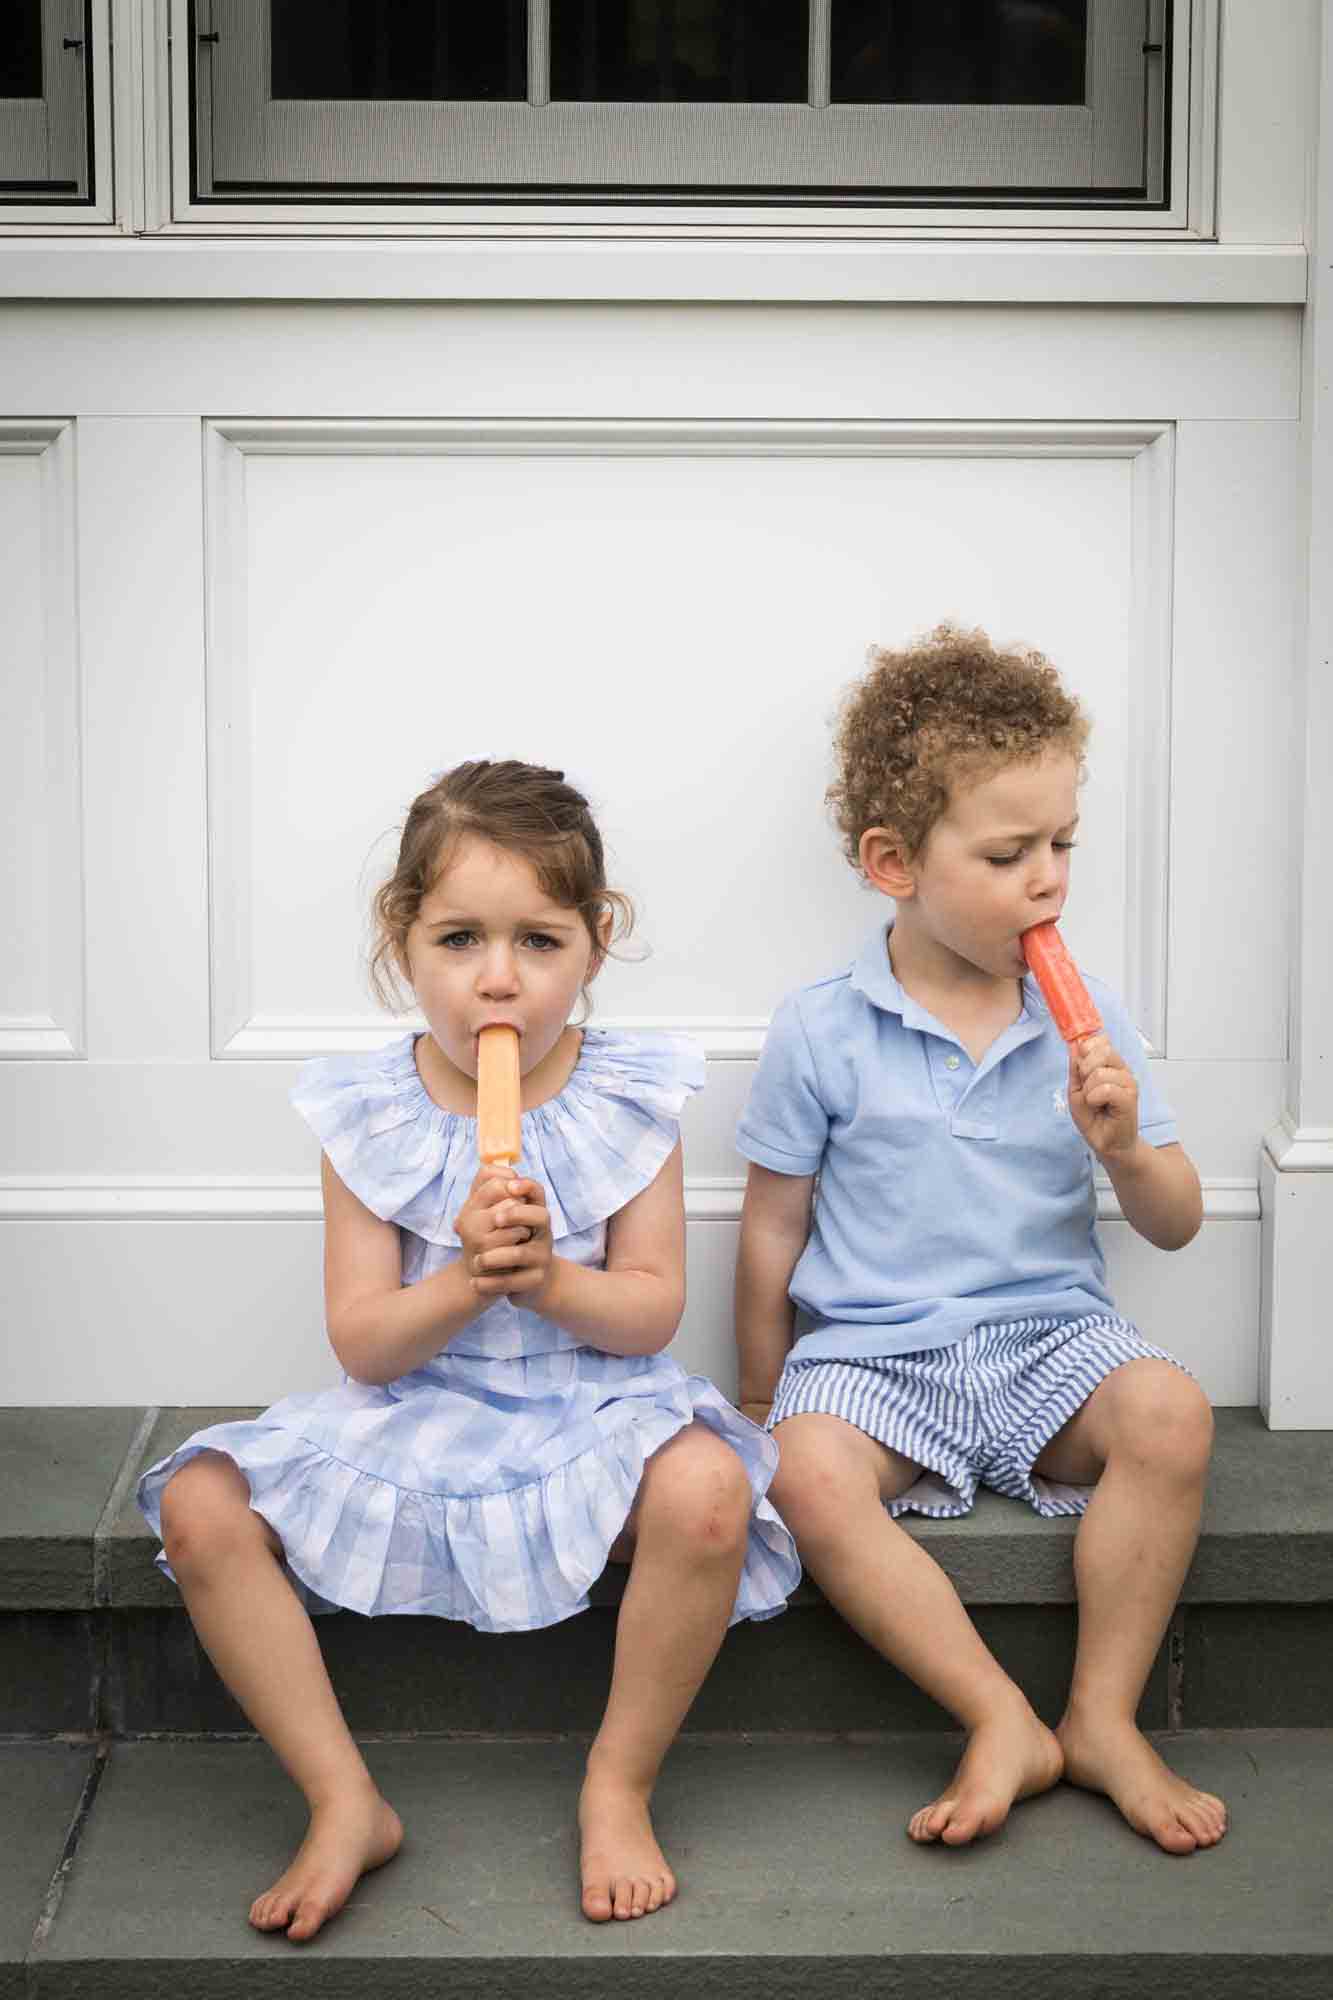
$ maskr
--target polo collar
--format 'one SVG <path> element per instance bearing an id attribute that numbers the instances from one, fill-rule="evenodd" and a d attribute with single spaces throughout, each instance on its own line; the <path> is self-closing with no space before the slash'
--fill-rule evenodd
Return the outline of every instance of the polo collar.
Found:
<path id="1" fill-rule="evenodd" d="M 948 1033 L 935 1018 L 904 991 L 893 972 L 889 955 L 888 939 L 893 925 L 878 924 L 866 939 L 851 971 L 850 984 L 880 1010 L 899 1016 L 905 1026 L 924 1030 L 935 1035 Z M 1007 1039 L 1018 1030 L 1026 1030 L 1018 1039 L 1027 1040 L 1032 1032 L 1039 1030 L 1048 1014 L 1044 999 L 1034 978 L 1028 972 L 1020 980 L 1024 1012 L 1000 1040 L 1006 1047 L 1013 1046 Z"/>

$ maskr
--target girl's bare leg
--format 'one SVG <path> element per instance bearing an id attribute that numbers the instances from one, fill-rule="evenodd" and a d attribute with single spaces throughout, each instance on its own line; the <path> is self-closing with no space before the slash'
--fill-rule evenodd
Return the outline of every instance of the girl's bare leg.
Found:
<path id="1" fill-rule="evenodd" d="M 752 1497 L 740 1457 L 717 1436 L 695 1423 L 653 1454 L 645 1469 L 632 1519 L 634 1557 L 619 1613 L 612 1684 L 603 1722 L 590 1750 L 579 1810 L 582 1844 L 582 1910 L 594 1922 L 644 1916 L 673 1899 L 677 1882 L 654 1836 L 648 1805 L 661 1763 L 718 1651 L 733 1609 L 747 1541 Z"/>
<path id="2" fill-rule="evenodd" d="M 1173 1854 L 1217 1844 L 1226 1830 L 1226 1806 L 1174 1774 L 1142 1736 L 1134 1722 L 1138 1703 L 1196 1545 L 1212 1434 L 1212 1415 L 1198 1385 L 1169 1363 L 1146 1358 L 1125 1364 L 1108 1375 L 1038 1459 L 1036 1470 L 1060 1481 L 1097 1485 L 1076 1535 L 1074 1558 L 1079 1604 L 1079 1637 L 1069 1703 L 1058 1729 L 1070 1781 L 1109 1796 L 1135 1829 Z"/>
<path id="3" fill-rule="evenodd" d="M 402 1843 L 402 1824 L 375 1786 L 343 1719 L 310 1620 L 283 1573 L 279 1539 L 249 1504 L 249 1486 L 235 1464 L 218 1453 L 204 1453 L 187 1463 L 164 1489 L 162 1511 L 164 1545 L 198 1637 L 228 1689 L 302 1791 L 310 1807 L 310 1828 L 289 1869 L 251 1906 L 250 1923 L 264 1930 L 285 1928 L 293 1941 L 306 1941 L 343 1905 L 360 1875 L 387 1862 Z"/>
<path id="4" fill-rule="evenodd" d="M 999 1828 L 1015 1801 L 1047 1789 L 1060 1778 L 1061 1747 L 983 1644 L 946 1574 L 886 1512 L 884 1504 L 911 1485 L 919 1469 L 837 1416 L 809 1413 L 788 1418 L 776 1427 L 782 1462 L 770 1496 L 795 1536 L 805 1564 L 833 1604 L 869 1644 L 958 1719 L 968 1734 L 964 1755 L 948 1788 L 908 1822 L 912 1839 L 960 1846 Z"/>

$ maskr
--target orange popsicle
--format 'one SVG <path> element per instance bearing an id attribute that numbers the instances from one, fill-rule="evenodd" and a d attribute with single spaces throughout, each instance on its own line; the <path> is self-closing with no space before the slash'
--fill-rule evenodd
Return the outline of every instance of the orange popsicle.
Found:
<path id="1" fill-rule="evenodd" d="M 1020 946 L 1045 999 L 1059 1033 L 1066 1042 L 1074 1042 L 1101 1031 L 1103 1022 L 1052 919 L 1031 928 L 1020 936 Z"/>
<path id="2" fill-rule="evenodd" d="M 502 1024 L 481 1030 L 478 1043 L 478 1153 L 482 1164 L 516 1164 L 520 1153 L 520 1072 L 517 1030 Z"/>

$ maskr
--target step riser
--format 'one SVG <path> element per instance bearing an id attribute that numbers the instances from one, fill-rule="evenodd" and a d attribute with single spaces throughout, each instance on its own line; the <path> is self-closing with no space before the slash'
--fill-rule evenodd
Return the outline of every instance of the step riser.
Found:
<path id="1" fill-rule="evenodd" d="M 354 1730 L 509 1733 L 594 1730 L 599 1720 L 611 1671 L 615 1613 L 596 1608 L 545 1632 L 494 1636 L 439 1621 L 401 1618 L 368 1621 L 347 1614 L 321 1618 L 317 1625 L 334 1685 Z M 247 1726 L 199 1649 L 182 1610 L 110 1613 L 0 1613 L 0 1732 L 43 1733 L 109 1728 L 118 1734 L 231 1732 Z M 1333 1608 L 1329 1605 L 1191 1606 L 1180 1611 L 1152 1673 L 1140 1712 L 1145 1728 L 1319 1728 L 1333 1726 Z M 691 1730 L 732 1732 L 932 1730 L 954 1726 L 943 1711 L 880 1662 L 826 1606 L 806 1603 L 765 1625 L 734 1628 L 690 1715 Z M 1048 1721 L 1058 1718 L 1073 1662 L 1076 1614 L 1071 1606 L 971 1606 L 981 1636 Z"/>

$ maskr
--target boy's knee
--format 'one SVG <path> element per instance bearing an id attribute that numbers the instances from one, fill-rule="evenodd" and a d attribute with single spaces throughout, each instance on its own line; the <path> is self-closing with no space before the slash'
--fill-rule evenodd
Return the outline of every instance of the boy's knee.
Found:
<path id="1" fill-rule="evenodd" d="M 839 1419 L 813 1414 L 786 1419 L 775 1431 L 781 1461 L 769 1495 L 780 1512 L 806 1541 L 846 1530 L 849 1493 L 858 1482 L 859 1468 L 848 1448 L 847 1426 Z"/>
<path id="2" fill-rule="evenodd" d="M 1191 1477 L 1201 1476 L 1209 1463 L 1215 1425 L 1209 1401 L 1196 1381 L 1168 1362 L 1147 1361 L 1124 1373 L 1119 1410 L 1122 1446 L 1141 1459 Z"/>

